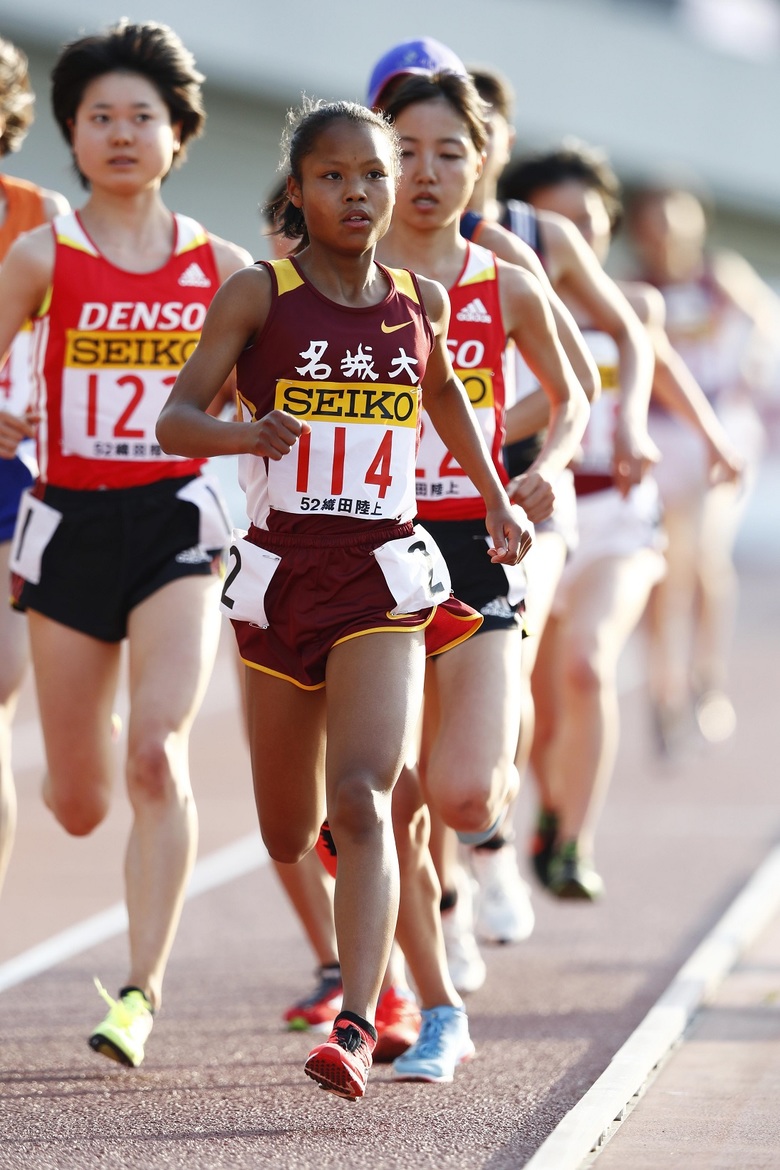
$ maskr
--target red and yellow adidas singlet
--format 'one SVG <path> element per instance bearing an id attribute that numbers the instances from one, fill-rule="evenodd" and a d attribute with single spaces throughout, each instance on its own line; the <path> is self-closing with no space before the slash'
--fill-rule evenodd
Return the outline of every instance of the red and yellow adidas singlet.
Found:
<path id="1" fill-rule="evenodd" d="M 311 431 L 301 436 L 288 455 L 277 461 L 242 454 L 239 460 L 239 477 L 247 497 L 247 513 L 256 527 L 275 530 L 274 512 L 362 520 L 408 520 L 415 515 L 414 470 L 419 433 L 421 381 L 435 340 L 412 272 L 382 268 L 391 285 L 386 298 L 374 307 L 352 308 L 330 301 L 306 279 L 293 259 L 263 262 L 271 273 L 275 293 L 266 324 L 254 345 L 243 352 L 237 363 L 238 400 L 242 417 L 246 422 L 278 408 L 309 424 Z"/>
<path id="2" fill-rule="evenodd" d="M 197 343 L 207 308 L 220 282 L 213 250 L 205 230 L 189 218 L 176 214 L 174 247 L 170 258 L 160 269 L 149 273 L 130 273 L 111 264 L 89 239 L 76 212 L 53 220 L 56 249 L 53 281 L 46 300 L 34 322 L 32 367 L 37 408 L 42 415 L 37 438 L 41 481 L 74 489 L 123 488 L 196 473 L 204 461 L 185 459 L 163 453 L 155 437 L 155 423 L 179 371 Z"/>
<path id="3" fill-rule="evenodd" d="M 456 372 L 464 385 L 495 467 L 503 484 L 508 480 L 501 453 L 505 435 L 505 374 L 504 369 L 506 337 L 502 318 L 495 256 L 485 248 L 469 243 L 464 269 L 454 287 L 449 290 L 451 316 L 447 343 Z M 428 418 L 424 414 L 416 477 L 418 513 L 422 520 L 479 519 L 486 515 L 484 502 L 477 489 L 453 458 Z"/>
<path id="4" fill-rule="evenodd" d="M 5 217 L 0 227 L 0 262 L 4 259 L 10 246 L 18 236 L 46 223 L 46 217 L 43 197 L 38 187 L 24 180 L 4 176 L 0 178 L 0 189 L 6 205 Z M 0 366 L 0 408 L 18 415 L 22 414 L 29 404 L 31 389 L 29 373 L 29 358 L 31 330 L 29 324 L 24 326 L 13 342 L 5 360 Z"/>

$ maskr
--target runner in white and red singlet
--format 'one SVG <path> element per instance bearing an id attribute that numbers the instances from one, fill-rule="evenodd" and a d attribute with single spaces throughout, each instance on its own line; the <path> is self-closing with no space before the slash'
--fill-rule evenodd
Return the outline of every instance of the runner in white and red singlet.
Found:
<path id="1" fill-rule="evenodd" d="M 659 472 L 659 486 L 664 504 L 669 575 L 653 592 L 648 614 L 651 629 L 650 690 L 662 748 L 690 723 L 692 712 L 702 737 L 713 744 L 728 740 L 736 728 L 736 715 L 728 690 L 728 662 L 738 599 L 738 579 L 732 553 L 766 440 L 760 409 L 777 353 L 778 298 L 747 261 L 731 249 L 715 247 L 709 241 L 708 217 L 701 198 L 691 190 L 662 186 L 637 191 L 628 206 L 627 222 L 637 261 L 638 275 L 661 291 L 669 340 L 697 379 L 745 464 L 742 482 L 711 482 L 707 445 L 681 421 L 660 408 L 651 412 L 651 431 L 664 456 Z"/>
<path id="2" fill-rule="evenodd" d="M 577 495 L 579 542 L 564 569 L 540 649 L 534 677 L 539 713 L 533 756 L 543 812 L 534 850 L 534 867 L 541 881 L 560 898 L 595 899 L 604 887 L 593 863 L 594 833 L 613 769 L 619 734 L 619 711 L 616 676 L 619 655 L 644 610 L 651 589 L 664 572 L 657 486 L 648 474 L 628 490 L 620 481 L 621 451 L 616 441 L 626 408 L 619 353 L 613 338 L 593 325 L 585 307 L 573 296 L 569 303 L 600 368 L 602 388 L 573 468 Z M 574 222 L 601 262 L 606 260 L 613 229 L 620 215 L 620 186 L 602 154 L 576 142 L 519 160 L 505 179 L 506 189 L 535 207 L 565 216 Z M 731 479 L 739 474 L 727 438 L 700 389 L 670 347 L 656 308 L 659 298 L 652 288 L 621 286 L 654 347 L 655 365 L 652 393 L 700 429 L 719 474 Z"/>

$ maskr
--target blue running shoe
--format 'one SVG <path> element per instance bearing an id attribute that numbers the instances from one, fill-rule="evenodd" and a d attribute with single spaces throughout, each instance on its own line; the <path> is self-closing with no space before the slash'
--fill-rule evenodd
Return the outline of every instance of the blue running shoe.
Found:
<path id="1" fill-rule="evenodd" d="M 465 1008 L 447 1005 L 421 1010 L 422 1023 L 418 1039 L 410 1048 L 393 1062 L 393 1072 L 395 1080 L 437 1083 L 452 1082 L 456 1065 L 472 1058 L 475 1053 L 475 1047 L 469 1035 L 468 1020 Z"/>

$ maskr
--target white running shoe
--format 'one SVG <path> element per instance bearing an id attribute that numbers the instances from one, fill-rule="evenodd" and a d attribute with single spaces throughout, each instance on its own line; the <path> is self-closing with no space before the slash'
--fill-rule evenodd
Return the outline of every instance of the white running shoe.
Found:
<path id="1" fill-rule="evenodd" d="M 464 1008 L 446 1005 L 421 1010 L 422 1023 L 419 1037 L 413 1045 L 393 1062 L 393 1076 L 398 1080 L 444 1083 L 452 1081 L 457 1065 L 474 1057 L 475 1048 L 469 1034 L 468 1019 Z"/>
<path id="2" fill-rule="evenodd" d="M 472 879 L 463 868 L 458 867 L 456 879 L 457 903 L 452 909 L 442 912 L 441 919 L 450 976 L 458 992 L 463 995 L 477 990 L 485 983 L 486 967 L 478 947 L 474 931 Z"/>
<path id="3" fill-rule="evenodd" d="M 736 729 L 737 719 L 734 707 L 727 695 L 721 691 L 711 690 L 702 694 L 697 698 L 695 706 L 695 717 L 700 733 L 708 744 L 720 745 L 732 738 Z"/>
<path id="4" fill-rule="evenodd" d="M 477 900 L 476 932 L 479 939 L 486 942 L 503 944 L 520 942 L 528 938 L 534 929 L 535 919 L 528 886 L 519 873 L 515 846 L 506 843 L 498 849 L 471 849 L 471 866 L 479 888 Z"/>

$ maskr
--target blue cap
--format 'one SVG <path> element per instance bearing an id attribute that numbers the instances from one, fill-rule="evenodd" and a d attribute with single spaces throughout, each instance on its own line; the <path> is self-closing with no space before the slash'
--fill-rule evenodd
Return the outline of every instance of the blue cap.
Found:
<path id="1" fill-rule="evenodd" d="M 373 69 L 368 87 L 367 106 L 374 107 L 382 91 L 388 82 L 396 77 L 404 75 L 421 75 L 447 71 L 456 73 L 464 77 L 468 77 L 468 71 L 458 56 L 444 44 L 429 36 L 402 42 L 392 47 L 382 56 Z"/>

